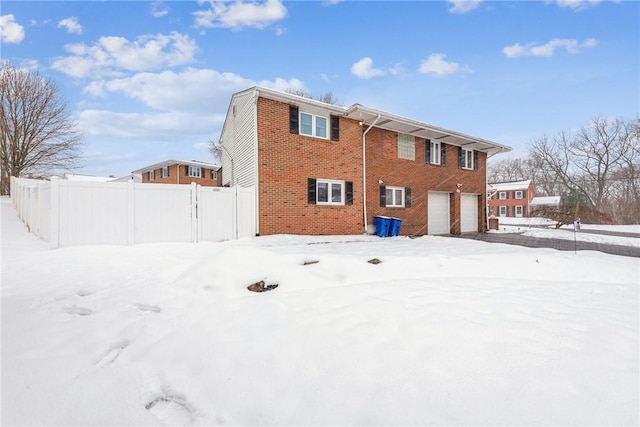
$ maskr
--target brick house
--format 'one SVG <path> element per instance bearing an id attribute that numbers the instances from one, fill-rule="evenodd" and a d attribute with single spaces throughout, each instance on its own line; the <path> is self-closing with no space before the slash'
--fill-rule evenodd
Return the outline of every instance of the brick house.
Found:
<path id="1" fill-rule="evenodd" d="M 535 195 L 535 190 L 531 180 L 518 181 L 489 184 L 489 192 L 488 196 L 489 214 L 498 217 L 528 217 L 530 212 L 529 206 Z"/>
<path id="2" fill-rule="evenodd" d="M 141 174 L 143 183 L 182 184 L 190 184 L 193 182 L 205 186 L 221 186 L 222 177 L 221 166 L 209 163 L 196 161 L 169 160 L 158 163 L 133 171 L 132 174 Z"/>
<path id="3" fill-rule="evenodd" d="M 485 229 L 486 186 L 486 155 L 509 151 L 509 147 L 377 110 L 358 104 L 348 107 L 333 105 L 287 93 L 260 87 L 251 87 L 232 96 L 221 136 L 223 159 L 222 184 L 256 188 L 257 226 L 258 234 L 294 234 L 327 235 L 372 233 L 375 216 L 397 217 L 402 221 L 401 235 L 438 234 L 454 234 Z"/>

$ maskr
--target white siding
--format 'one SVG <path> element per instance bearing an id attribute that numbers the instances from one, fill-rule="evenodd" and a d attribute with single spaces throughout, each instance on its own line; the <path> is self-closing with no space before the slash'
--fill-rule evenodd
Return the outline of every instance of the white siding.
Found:
<path id="1" fill-rule="evenodd" d="M 239 185 L 243 187 L 257 186 L 257 114 L 255 93 L 252 89 L 243 93 L 236 94 L 232 98 L 221 137 L 223 146 L 229 154 L 223 153 L 222 157 L 223 177 L 222 181 L 223 185 Z M 229 156 L 233 157 L 233 170 Z"/>

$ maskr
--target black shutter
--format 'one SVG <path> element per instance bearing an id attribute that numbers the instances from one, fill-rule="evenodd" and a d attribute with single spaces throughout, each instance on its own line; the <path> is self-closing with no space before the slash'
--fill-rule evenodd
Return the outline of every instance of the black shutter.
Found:
<path id="1" fill-rule="evenodd" d="M 473 152 L 474 166 L 474 170 L 478 170 L 478 166 L 479 152 L 475 150 Z"/>
<path id="2" fill-rule="evenodd" d="M 151 172 L 146 173 L 148 174 L 148 181 L 151 181 Z"/>
<path id="3" fill-rule="evenodd" d="M 505 191 L 506 197 L 506 199 L 509 199 L 509 194 L 511 193 L 507 191 L 506 193 Z"/>
<path id="4" fill-rule="evenodd" d="M 353 182 L 349 181 L 345 181 L 345 204 L 348 205 L 353 205 Z"/>
<path id="5" fill-rule="evenodd" d="M 334 141 L 339 141 L 339 116 L 330 115 L 331 129 L 331 140 Z"/>
<path id="6" fill-rule="evenodd" d="M 444 166 L 446 165 L 446 145 L 445 143 L 441 143 L 441 149 L 440 147 L 441 153 L 441 165 Z"/>
<path id="7" fill-rule="evenodd" d="M 290 133 L 297 134 L 299 133 L 299 108 L 296 106 L 292 106 L 292 104 L 289 108 L 290 118 L 289 116 Z"/>
<path id="8" fill-rule="evenodd" d="M 316 179 L 310 178 L 308 178 L 308 203 L 311 204 L 316 204 Z"/>
<path id="9" fill-rule="evenodd" d="M 431 145 L 431 141 L 428 139 L 425 140 L 426 146 L 426 153 L 425 155 L 426 159 L 426 163 L 429 164 L 430 162 Z"/>
<path id="10" fill-rule="evenodd" d="M 170 175 L 170 172 L 171 166 L 167 166 L 167 177 L 171 176 Z"/>
<path id="11" fill-rule="evenodd" d="M 410 187 L 406 187 L 405 190 L 405 207 L 411 207 L 411 189 Z"/>
<path id="12" fill-rule="evenodd" d="M 465 157 L 464 159 L 464 153 L 462 147 L 458 147 L 458 167 L 460 170 L 462 167 L 463 169 Z"/>
<path id="13" fill-rule="evenodd" d="M 386 186 L 380 186 L 380 207 L 386 207 Z"/>
<path id="14" fill-rule="evenodd" d="M 189 167 L 187 164 L 185 167 L 185 175 L 188 176 L 189 176 Z"/>

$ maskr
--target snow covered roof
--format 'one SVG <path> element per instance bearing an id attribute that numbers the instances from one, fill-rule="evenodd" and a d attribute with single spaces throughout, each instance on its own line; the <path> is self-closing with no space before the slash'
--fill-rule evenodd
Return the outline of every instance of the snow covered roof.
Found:
<path id="1" fill-rule="evenodd" d="M 499 183 L 494 183 L 488 184 L 493 190 L 498 191 L 522 190 L 526 190 L 529 186 L 531 184 L 531 180 L 522 180 L 524 181 L 519 181 Z"/>
<path id="2" fill-rule="evenodd" d="M 178 165 L 185 165 L 197 167 L 201 167 L 218 171 L 222 166 L 200 161 L 193 160 L 189 161 L 183 160 L 167 160 L 162 162 L 161 162 L 147 166 L 137 170 L 132 171 L 133 174 L 140 173 L 145 173 L 143 172 L 159 169 L 167 166 Z"/>
<path id="3" fill-rule="evenodd" d="M 534 197 L 529 204 L 530 205 L 544 205 L 557 206 L 560 204 L 561 196 L 545 196 L 541 197 Z"/>
<path id="4" fill-rule="evenodd" d="M 102 182 L 107 182 L 111 181 L 115 179 L 115 177 L 111 176 L 110 177 L 75 174 L 65 173 L 63 177 L 64 179 L 72 181 L 79 181 Z"/>

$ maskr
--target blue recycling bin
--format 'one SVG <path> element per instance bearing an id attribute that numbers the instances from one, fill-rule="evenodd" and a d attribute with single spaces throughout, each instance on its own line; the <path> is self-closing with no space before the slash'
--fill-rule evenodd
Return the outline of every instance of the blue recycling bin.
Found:
<path id="1" fill-rule="evenodd" d="M 390 218 L 390 222 L 388 231 L 388 235 L 389 237 L 393 237 L 398 236 L 400 231 L 401 225 L 401 220 L 398 218 L 391 217 L 393 218 Z"/>
<path id="2" fill-rule="evenodd" d="M 390 218 L 382 216 L 374 216 L 374 222 L 375 234 L 380 237 L 387 237 L 389 232 L 390 222 Z"/>

